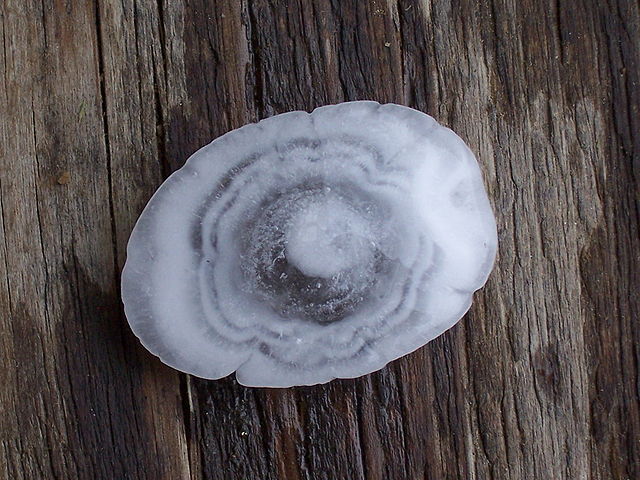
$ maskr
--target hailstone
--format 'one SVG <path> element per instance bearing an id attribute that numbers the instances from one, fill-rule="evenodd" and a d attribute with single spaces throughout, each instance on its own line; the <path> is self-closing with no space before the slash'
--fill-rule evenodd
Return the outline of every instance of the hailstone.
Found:
<path id="1" fill-rule="evenodd" d="M 278 115 L 227 133 L 193 154 L 182 168 L 171 175 L 151 198 L 131 233 L 122 280 L 122 297 L 130 326 L 147 349 L 173 368 L 207 379 L 217 379 L 235 372 L 238 382 L 248 386 L 283 387 L 324 383 L 336 378 L 354 378 L 380 369 L 387 363 L 417 349 L 453 326 L 469 309 L 474 291 L 483 286 L 492 268 L 497 248 L 496 226 L 475 156 L 458 136 L 424 113 L 399 105 L 362 101 L 320 107 L 311 113 L 297 111 Z"/>

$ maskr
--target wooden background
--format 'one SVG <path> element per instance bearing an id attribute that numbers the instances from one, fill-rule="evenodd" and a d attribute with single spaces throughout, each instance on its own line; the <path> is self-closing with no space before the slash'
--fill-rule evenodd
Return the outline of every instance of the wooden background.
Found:
<path id="1" fill-rule="evenodd" d="M 94 0 L 0 0 L 0 477 L 8 479 L 383 479 L 640 479 L 640 232 L 639 228 L 640 136 L 640 6 L 635 0 Z M 196 149 L 229 129 L 281 112 L 357 98 L 400 103 L 428 112 L 460 134 L 478 155 L 499 224 L 500 251 L 495 271 L 464 321 L 429 345 L 370 376 L 313 387 L 276 390 L 244 388 L 231 379 L 205 382 L 165 367 L 141 347 L 126 324 L 118 292 L 127 239 L 135 220 L 156 187 Z"/>

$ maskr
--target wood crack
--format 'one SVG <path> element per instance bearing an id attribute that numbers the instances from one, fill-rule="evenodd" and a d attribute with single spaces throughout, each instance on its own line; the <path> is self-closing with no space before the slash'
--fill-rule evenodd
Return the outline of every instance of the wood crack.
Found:
<path id="1" fill-rule="evenodd" d="M 264 83 L 265 81 L 261 61 L 261 49 L 257 29 L 260 24 L 252 7 L 253 3 L 249 2 L 247 5 L 247 15 L 249 35 L 250 55 L 255 74 L 254 93 L 253 99 L 258 115 L 258 119 L 264 118 L 266 114 L 266 107 L 264 95 Z"/>
<path id="2" fill-rule="evenodd" d="M 117 232 L 114 207 L 113 192 L 113 178 L 109 128 L 107 96 L 106 90 L 105 67 L 103 46 L 101 14 L 100 11 L 101 2 L 97 0 L 95 9 L 97 58 L 98 67 L 101 102 L 102 124 L 104 132 L 103 138 L 107 163 L 106 167 L 107 171 L 108 188 L 109 196 L 109 208 L 111 224 L 112 240 L 113 258 L 114 280 L 115 290 L 119 291 L 120 280 L 119 276 L 118 257 Z"/>

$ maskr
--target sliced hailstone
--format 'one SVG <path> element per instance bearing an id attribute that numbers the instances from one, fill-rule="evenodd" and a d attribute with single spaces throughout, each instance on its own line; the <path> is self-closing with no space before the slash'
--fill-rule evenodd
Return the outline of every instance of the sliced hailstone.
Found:
<path id="1" fill-rule="evenodd" d="M 353 102 L 317 108 L 313 113 L 294 112 L 278 115 L 228 133 L 199 150 L 157 190 L 140 217 L 130 237 L 122 280 L 122 295 L 129 324 L 144 345 L 169 366 L 204 378 L 217 379 L 234 372 L 243 385 L 281 387 L 322 383 L 337 378 L 352 378 L 378 370 L 390 361 L 417 349 L 455 324 L 469 309 L 473 292 L 484 285 L 493 265 L 497 244 L 496 226 L 475 157 L 461 139 L 427 115 L 403 106 L 370 102 Z"/>

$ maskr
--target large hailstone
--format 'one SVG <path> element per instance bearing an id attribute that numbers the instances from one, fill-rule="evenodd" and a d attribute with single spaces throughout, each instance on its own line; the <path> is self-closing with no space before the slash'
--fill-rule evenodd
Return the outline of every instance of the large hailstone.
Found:
<path id="1" fill-rule="evenodd" d="M 404 106 L 361 101 L 278 115 L 232 131 L 199 150 L 158 189 L 139 218 L 130 238 L 122 281 L 122 295 L 129 324 L 144 345 L 168 365 L 203 378 L 217 379 L 234 372 L 243 385 L 279 387 L 315 384 L 367 374 L 427 343 L 455 324 L 469 310 L 473 292 L 484 284 L 493 265 L 497 243 L 496 228 L 477 162 L 463 140 L 429 116 Z"/>

